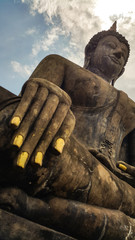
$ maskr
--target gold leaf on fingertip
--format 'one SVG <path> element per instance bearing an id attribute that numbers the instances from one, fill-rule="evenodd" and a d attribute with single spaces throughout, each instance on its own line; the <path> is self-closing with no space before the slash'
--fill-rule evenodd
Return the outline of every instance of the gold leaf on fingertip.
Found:
<path id="1" fill-rule="evenodd" d="M 127 169 L 127 168 L 124 164 L 120 164 L 118 165 L 121 170 L 126 171 Z"/>
<path id="2" fill-rule="evenodd" d="M 14 138 L 13 143 L 13 145 L 17 146 L 19 148 L 22 146 L 23 142 L 23 136 L 22 135 L 18 135 Z"/>
<path id="3" fill-rule="evenodd" d="M 65 143 L 65 142 L 62 138 L 58 138 L 55 143 L 54 146 L 55 151 L 56 150 L 60 153 L 62 153 Z"/>
<path id="4" fill-rule="evenodd" d="M 42 166 L 43 156 L 42 152 L 37 152 L 36 156 L 35 157 L 35 163 L 41 166 Z"/>
<path id="5" fill-rule="evenodd" d="M 21 121 L 20 117 L 13 117 L 11 121 L 10 120 L 10 124 L 16 126 L 14 127 L 18 127 L 19 126 Z"/>
<path id="6" fill-rule="evenodd" d="M 25 168 L 27 161 L 28 157 L 28 153 L 26 152 L 22 152 L 18 157 L 17 162 L 17 166 L 22 167 L 20 168 Z"/>

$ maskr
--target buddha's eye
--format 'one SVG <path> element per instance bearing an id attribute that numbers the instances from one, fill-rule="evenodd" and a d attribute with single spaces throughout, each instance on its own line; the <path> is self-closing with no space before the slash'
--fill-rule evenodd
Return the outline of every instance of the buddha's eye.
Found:
<path id="1" fill-rule="evenodd" d="M 116 47 L 116 44 L 112 42 L 108 42 L 107 45 L 109 47 L 113 49 L 117 48 Z"/>

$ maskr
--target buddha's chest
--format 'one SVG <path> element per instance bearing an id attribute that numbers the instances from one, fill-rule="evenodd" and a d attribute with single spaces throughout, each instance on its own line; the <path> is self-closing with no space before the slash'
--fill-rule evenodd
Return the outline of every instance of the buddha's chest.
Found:
<path id="1" fill-rule="evenodd" d="M 72 105 L 72 110 L 75 116 L 76 120 L 76 125 L 74 131 L 74 133 L 78 140 L 90 149 L 95 149 L 99 152 L 100 152 L 106 156 L 110 159 L 117 159 L 119 154 L 121 144 L 127 130 L 125 127 L 126 103 L 124 107 L 123 99 L 120 96 L 119 91 L 113 100 L 114 101 L 108 101 L 110 100 L 109 96 L 105 98 L 104 97 L 104 102 L 100 102 L 98 97 L 95 105 L 91 107 L 73 106 Z"/>
<path id="2" fill-rule="evenodd" d="M 123 122 L 122 121 L 123 114 L 117 107 L 117 105 L 112 105 L 110 106 L 101 108 L 93 109 L 92 108 L 88 110 L 86 108 L 84 111 L 73 107 L 72 109 L 76 119 L 76 125 L 74 130 L 74 134 L 81 143 L 85 145 L 88 149 L 94 149 L 98 152 L 102 153 L 103 154 L 110 159 L 114 159 L 118 157 L 121 144 L 124 134 Z"/>

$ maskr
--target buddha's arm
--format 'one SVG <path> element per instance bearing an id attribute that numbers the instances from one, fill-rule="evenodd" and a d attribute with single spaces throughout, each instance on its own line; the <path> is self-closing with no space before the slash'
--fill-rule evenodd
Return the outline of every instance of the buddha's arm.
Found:
<path id="1" fill-rule="evenodd" d="M 129 104 L 129 108 L 127 108 L 128 116 L 128 122 L 131 128 L 131 130 L 128 136 L 128 141 L 129 161 L 128 161 L 131 165 L 135 166 L 135 102 L 129 98 L 128 100 Z"/>
<path id="2" fill-rule="evenodd" d="M 127 135 L 125 139 L 125 147 L 123 143 L 123 148 L 125 151 L 125 157 L 124 161 L 126 162 L 120 161 L 119 161 L 117 165 L 125 172 L 130 174 L 131 176 L 135 176 L 135 141 L 135 102 L 128 98 L 127 105 L 126 105 L 127 110 L 127 114 L 125 114 L 124 121 L 124 126 L 127 131 L 127 133 L 125 129 L 125 132 Z"/>
<path id="3" fill-rule="evenodd" d="M 131 164 L 131 165 L 135 166 L 135 128 L 129 135 L 129 150 L 128 148 L 129 152 L 129 160 Z"/>

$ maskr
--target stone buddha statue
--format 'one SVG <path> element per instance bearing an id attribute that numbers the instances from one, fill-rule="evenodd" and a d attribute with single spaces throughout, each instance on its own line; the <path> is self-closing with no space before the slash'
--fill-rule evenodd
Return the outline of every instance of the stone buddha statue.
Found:
<path id="1" fill-rule="evenodd" d="M 116 22 L 110 29 L 96 34 L 85 47 L 85 62 L 83 68 L 58 55 L 50 55 L 44 58 L 39 64 L 23 87 L 19 97 L 14 96 L 10 93 L 1 94 L 0 132 L 1 136 L 0 147 L 1 164 L 0 177 L 1 188 L 0 195 L 0 207 L 35 222 L 77 239 L 134 239 L 135 233 L 135 206 L 134 202 L 135 194 L 134 184 L 135 170 L 133 165 L 135 156 L 133 147 L 135 136 L 134 132 L 135 124 L 135 104 L 125 93 L 114 88 L 115 81 L 122 75 L 129 56 L 130 47 L 126 39 L 116 31 Z"/>

